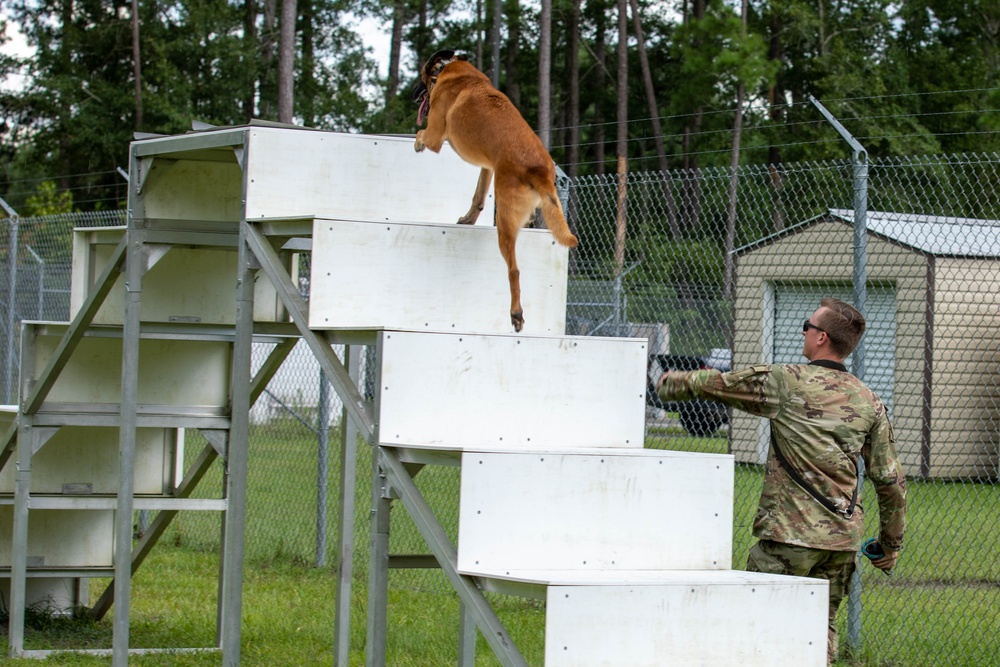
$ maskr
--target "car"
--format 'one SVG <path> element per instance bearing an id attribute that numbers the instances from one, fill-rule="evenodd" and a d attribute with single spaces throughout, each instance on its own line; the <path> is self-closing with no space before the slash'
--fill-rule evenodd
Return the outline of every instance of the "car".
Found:
<path id="1" fill-rule="evenodd" d="M 682 427 L 691 435 L 699 437 L 710 435 L 729 422 L 729 408 L 720 402 L 706 399 L 698 399 L 663 403 L 656 392 L 656 382 L 664 372 L 673 370 L 684 371 L 711 369 L 727 372 L 731 369 L 732 350 L 721 348 L 715 348 L 707 355 L 655 354 L 650 357 L 649 387 L 647 389 L 647 405 L 677 413 Z"/>

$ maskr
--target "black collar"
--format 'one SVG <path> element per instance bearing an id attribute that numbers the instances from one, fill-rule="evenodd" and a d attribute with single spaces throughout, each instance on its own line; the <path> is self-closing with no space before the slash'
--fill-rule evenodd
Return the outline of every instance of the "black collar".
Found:
<path id="1" fill-rule="evenodd" d="M 818 360 L 811 361 L 809 365 L 815 365 L 844 372 L 848 372 L 846 365 L 832 360 L 820 359 Z"/>

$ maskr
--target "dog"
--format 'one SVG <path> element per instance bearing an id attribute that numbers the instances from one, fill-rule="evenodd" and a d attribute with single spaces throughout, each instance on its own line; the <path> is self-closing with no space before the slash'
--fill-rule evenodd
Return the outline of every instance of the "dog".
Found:
<path id="1" fill-rule="evenodd" d="M 500 251 L 507 265 L 511 297 L 510 318 L 515 331 L 520 332 L 524 323 L 515 248 L 518 233 L 528 222 L 533 212 L 540 207 L 547 227 L 561 246 L 576 247 L 578 240 L 569 229 L 555 187 L 555 165 L 542 143 L 507 96 L 493 87 L 488 77 L 468 62 L 467 57 L 452 50 L 440 50 L 421 67 L 420 79 L 413 91 L 413 101 L 419 105 L 417 127 L 421 126 L 426 115 L 427 127 L 416 133 L 414 148 L 419 153 L 426 148 L 438 153 L 445 139 L 463 160 L 482 169 L 469 211 L 457 221 L 461 224 L 474 224 L 483 208 L 487 190 L 494 179 L 496 221 Z"/>

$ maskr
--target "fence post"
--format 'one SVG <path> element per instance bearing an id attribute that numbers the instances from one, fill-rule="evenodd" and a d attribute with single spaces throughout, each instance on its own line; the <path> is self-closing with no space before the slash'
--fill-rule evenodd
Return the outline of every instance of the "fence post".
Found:
<path id="1" fill-rule="evenodd" d="M 852 148 L 853 181 L 854 191 L 854 219 L 853 290 L 854 305 L 862 315 L 866 316 L 867 288 L 866 268 L 867 254 L 868 156 L 866 150 L 832 115 L 820 102 L 810 95 L 809 100 L 845 140 Z M 861 643 L 861 580 L 860 569 L 856 568 L 852 577 L 851 588 L 848 600 L 848 647 L 856 655 Z M 864 343 L 863 338 L 852 354 L 852 374 L 864 381 Z M 863 487 L 864 473 L 864 462 L 859 458 L 858 485 Z"/>
<path id="2" fill-rule="evenodd" d="M 8 230 L 8 289 L 7 312 L 7 344 L 6 348 L 4 394 L 6 403 L 13 403 L 15 395 L 14 378 L 18 375 L 14 372 L 17 362 L 17 353 L 19 337 L 16 330 L 18 322 L 16 313 L 18 240 L 19 236 L 19 214 L 8 205 L 6 201 L 0 198 L 0 206 L 7 212 L 10 222 Z"/>
<path id="3" fill-rule="evenodd" d="M 319 379 L 318 434 L 317 479 L 317 487 L 316 542 L 315 567 L 322 567 L 326 566 L 327 536 L 326 532 L 327 518 L 327 508 L 329 449 L 330 396 L 330 384 L 324 372 L 320 368 Z"/>

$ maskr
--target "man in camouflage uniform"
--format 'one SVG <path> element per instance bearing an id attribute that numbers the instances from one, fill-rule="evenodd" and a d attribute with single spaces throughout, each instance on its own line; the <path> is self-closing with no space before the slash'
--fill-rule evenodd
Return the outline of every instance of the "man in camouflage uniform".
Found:
<path id="1" fill-rule="evenodd" d="M 903 545 L 905 505 L 905 476 L 898 458 L 893 433 L 883 402 L 863 382 L 849 373 L 843 363 L 860 341 L 865 329 L 864 317 L 850 304 L 828 297 L 803 325 L 803 355 L 810 364 L 758 365 L 738 372 L 722 373 L 716 370 L 665 373 L 657 390 L 662 401 L 698 398 L 715 399 L 771 421 L 771 445 L 766 464 L 763 488 L 752 531 L 758 541 L 750 551 L 746 570 L 826 579 L 830 582 L 828 664 L 836 657 L 838 646 L 835 623 L 836 611 L 848 592 L 863 537 L 864 518 L 861 504 L 855 505 L 859 456 L 864 459 L 866 477 L 872 481 L 878 496 L 880 527 L 878 541 L 886 555 L 871 562 L 888 573 L 895 565 Z"/>

